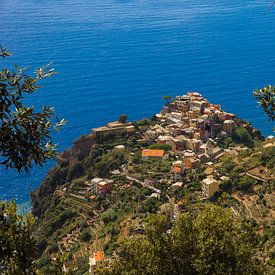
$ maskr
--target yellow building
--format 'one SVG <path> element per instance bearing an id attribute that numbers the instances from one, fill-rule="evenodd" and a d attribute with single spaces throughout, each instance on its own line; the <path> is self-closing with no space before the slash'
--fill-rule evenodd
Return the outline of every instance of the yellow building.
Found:
<path id="1" fill-rule="evenodd" d="M 212 177 L 207 177 L 206 179 L 202 180 L 202 193 L 206 198 L 210 198 L 211 197 L 218 191 L 219 191 L 219 182 Z"/>

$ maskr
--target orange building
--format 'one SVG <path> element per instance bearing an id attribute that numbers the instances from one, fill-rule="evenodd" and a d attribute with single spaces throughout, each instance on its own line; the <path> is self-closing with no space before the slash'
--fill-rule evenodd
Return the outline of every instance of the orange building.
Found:
<path id="1" fill-rule="evenodd" d="M 174 175 L 175 180 L 178 181 L 182 180 L 182 177 L 184 169 L 180 166 L 173 166 L 172 168 L 172 172 Z"/>
<path id="2" fill-rule="evenodd" d="M 187 157 L 185 158 L 184 159 L 184 165 L 186 170 L 193 168 L 198 167 L 199 163 L 199 159 L 192 157 Z"/>
<path id="3" fill-rule="evenodd" d="M 142 152 L 142 158 L 144 159 L 155 158 L 159 159 L 163 159 L 165 155 L 165 151 L 164 150 L 150 149 L 143 149 Z"/>

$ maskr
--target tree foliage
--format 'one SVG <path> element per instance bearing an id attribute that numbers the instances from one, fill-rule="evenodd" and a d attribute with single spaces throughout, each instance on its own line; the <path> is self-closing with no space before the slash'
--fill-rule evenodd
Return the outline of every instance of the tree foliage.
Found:
<path id="1" fill-rule="evenodd" d="M 122 164 L 126 162 L 127 158 L 126 152 L 122 150 L 117 149 L 113 149 L 113 150 L 103 155 L 100 161 L 96 163 L 95 167 L 95 171 L 99 176 L 103 177 L 107 176 L 110 171 L 116 169 L 118 169 Z"/>
<path id="2" fill-rule="evenodd" d="M 253 94 L 257 99 L 258 100 L 260 105 L 269 118 L 273 121 L 275 120 L 275 86 L 267 85 L 267 86 L 261 89 L 255 90 Z"/>
<path id="3" fill-rule="evenodd" d="M 123 114 L 119 116 L 118 121 L 121 123 L 125 123 L 127 121 L 128 117 L 129 116 Z"/>
<path id="4" fill-rule="evenodd" d="M 169 144 L 153 144 L 149 146 L 149 149 L 153 149 L 162 150 L 168 151 L 172 149 L 172 146 Z"/>
<path id="5" fill-rule="evenodd" d="M 105 212 L 102 214 L 102 219 L 105 224 L 110 223 L 116 220 L 117 219 L 117 215 L 114 209 L 110 208 L 112 209 L 109 209 Z"/>
<path id="6" fill-rule="evenodd" d="M 166 103 L 167 104 L 172 101 L 172 96 L 168 95 L 164 95 L 166 96 L 163 96 L 163 99 Z"/>
<path id="7" fill-rule="evenodd" d="M 90 241 L 92 236 L 91 235 L 90 230 L 89 228 L 85 228 L 81 234 L 80 239 L 82 239 L 80 240 L 84 242 L 88 242 Z"/>
<path id="8" fill-rule="evenodd" d="M 39 81 L 52 75 L 55 71 L 49 68 L 49 65 L 36 70 L 34 76 L 27 75 L 27 68 L 22 69 L 15 65 L 14 69 L 10 70 L 4 67 L 0 72 L 0 163 L 8 168 L 14 168 L 21 172 L 24 168 L 27 172 L 34 164 L 41 165 L 48 159 L 56 157 L 57 153 L 56 148 L 57 145 L 52 143 L 51 138 L 51 129 L 57 129 L 64 124 L 64 120 L 58 121 L 53 108 L 48 106 L 43 106 L 40 112 L 35 111 L 34 106 L 28 107 L 23 102 L 26 95 L 35 93 L 41 86 L 37 85 Z M 4 48 L 0 48 L 0 57 L 5 58 L 11 54 Z M 56 124 L 51 123 L 54 116 L 56 119 Z"/>
<path id="9" fill-rule="evenodd" d="M 232 139 L 237 143 L 243 144 L 247 146 L 248 147 L 253 147 L 253 140 L 251 136 L 247 130 L 248 129 L 244 128 L 240 127 L 240 128 L 235 129 L 232 135 Z"/>
<path id="10" fill-rule="evenodd" d="M 186 213 L 180 215 L 173 225 L 165 216 L 155 216 L 149 223 L 146 228 L 146 235 L 142 238 L 130 239 L 121 244 L 118 254 L 118 258 L 112 262 L 111 270 L 107 270 L 105 274 L 196 274 L 256 274 L 261 272 L 255 256 L 255 248 L 258 241 L 251 228 L 236 219 L 229 210 L 225 210 L 216 206 L 206 206 L 203 211 Z"/>
<path id="11" fill-rule="evenodd" d="M 16 204 L 12 201 L 9 203 L 0 202 L 0 274 L 34 274 L 34 267 L 33 263 L 37 256 L 36 251 L 35 243 L 32 234 L 32 228 L 34 223 L 34 219 L 31 215 L 21 216 L 17 212 Z"/>

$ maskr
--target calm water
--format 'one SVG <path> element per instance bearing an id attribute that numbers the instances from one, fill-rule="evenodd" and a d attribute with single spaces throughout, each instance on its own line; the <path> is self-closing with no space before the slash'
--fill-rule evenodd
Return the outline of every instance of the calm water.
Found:
<path id="1" fill-rule="evenodd" d="M 180 94 L 188 90 L 198 90 L 211 101 L 222 104 L 224 109 L 250 121 L 266 135 L 272 134 L 272 127 L 256 104 L 251 94 L 253 89 L 269 83 L 274 84 L 275 66 L 274 52 L 275 46 L 275 23 L 274 10 L 266 14 L 270 1 L 233 0 L 229 1 L 205 0 L 122 0 L 118 1 L 102 0 L 50 0 L 46 1 L 16 0 L 0 0 L 0 44 L 7 46 L 14 56 L 8 60 L 23 66 L 37 67 L 53 61 L 59 75 L 44 83 L 45 89 L 27 100 L 36 106 L 47 104 L 55 106 L 58 116 L 67 118 L 68 124 L 63 132 L 55 137 L 62 150 L 70 145 L 81 134 L 88 133 L 90 129 L 115 119 L 122 113 L 129 114 L 130 121 L 152 115 L 162 108 L 162 96 L 167 94 L 174 95 Z M 43 168 L 35 168 L 30 175 L 17 176 L 17 173 L 0 170 L 0 199 L 14 197 L 21 203 L 29 199 L 29 192 L 38 186 L 52 163 Z"/>

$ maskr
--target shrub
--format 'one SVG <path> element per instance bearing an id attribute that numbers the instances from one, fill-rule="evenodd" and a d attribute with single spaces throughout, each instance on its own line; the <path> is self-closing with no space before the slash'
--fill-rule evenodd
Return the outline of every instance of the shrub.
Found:
<path id="1" fill-rule="evenodd" d="M 149 148 L 149 149 L 153 149 L 162 150 L 168 151 L 172 149 L 172 146 L 169 144 L 152 144 L 154 145 L 150 145 Z"/>
<path id="2" fill-rule="evenodd" d="M 235 142 L 238 143 L 246 145 L 248 147 L 253 147 L 253 140 L 251 136 L 247 130 L 246 128 L 237 128 L 233 133 L 232 137 Z"/>
<path id="3" fill-rule="evenodd" d="M 92 236 L 91 235 L 90 230 L 89 228 L 85 228 L 81 234 L 80 239 L 80 240 L 84 242 L 88 242 L 90 241 Z"/>
<path id="4" fill-rule="evenodd" d="M 118 119 L 119 122 L 124 123 L 126 122 L 128 118 L 127 115 L 123 115 L 125 114 L 121 115 L 120 115 Z"/>
<path id="5" fill-rule="evenodd" d="M 244 191 L 248 191 L 252 186 L 252 184 L 253 186 L 256 182 L 257 181 L 248 176 L 243 176 L 245 177 L 241 177 L 239 181 L 238 188 Z"/>
<path id="6" fill-rule="evenodd" d="M 108 209 L 106 212 L 105 211 L 102 215 L 103 222 L 106 224 L 114 221 L 117 219 L 117 215 L 115 211 L 113 210 L 115 209 L 110 208 L 112 209 Z"/>

